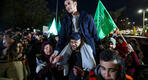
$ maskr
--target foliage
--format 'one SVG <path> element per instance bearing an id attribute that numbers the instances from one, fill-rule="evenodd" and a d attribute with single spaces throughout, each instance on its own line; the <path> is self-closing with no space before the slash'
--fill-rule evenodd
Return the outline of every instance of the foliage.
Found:
<path id="1" fill-rule="evenodd" d="M 34 28 L 40 27 L 45 24 L 49 21 L 49 9 L 47 7 L 47 1 L 45 0 L 3 0 L 1 1 L 2 3 L 2 7 L 0 8 L 1 10 L 1 16 L 0 14 L 1 19 L 5 25 L 5 26 L 14 27 L 20 27 L 24 28 L 29 27 L 36 27 Z"/>

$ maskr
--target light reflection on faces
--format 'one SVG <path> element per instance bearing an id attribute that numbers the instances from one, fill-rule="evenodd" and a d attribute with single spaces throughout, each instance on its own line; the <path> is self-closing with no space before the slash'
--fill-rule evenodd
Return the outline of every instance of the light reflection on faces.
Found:
<path id="1" fill-rule="evenodd" d="M 22 43 L 18 42 L 20 43 L 17 43 L 17 53 L 23 53 L 23 51 L 24 47 L 23 47 Z"/>
<path id="2" fill-rule="evenodd" d="M 115 80 L 117 77 L 119 68 L 119 64 L 115 64 L 114 61 L 106 61 L 106 62 L 102 60 L 100 60 L 100 63 L 101 75 L 105 80 Z"/>
<path id="3" fill-rule="evenodd" d="M 48 44 L 44 46 L 44 53 L 47 55 L 51 55 L 53 51 L 53 47 L 49 44 Z"/>
<path id="4" fill-rule="evenodd" d="M 65 0 L 64 4 L 67 12 L 71 14 L 75 12 L 76 10 L 77 12 L 77 2 L 73 2 L 72 0 Z"/>
<path id="5" fill-rule="evenodd" d="M 80 45 L 81 44 L 81 40 L 80 39 L 78 40 L 71 39 L 70 41 L 70 45 L 72 49 L 72 50 L 76 50 Z"/>

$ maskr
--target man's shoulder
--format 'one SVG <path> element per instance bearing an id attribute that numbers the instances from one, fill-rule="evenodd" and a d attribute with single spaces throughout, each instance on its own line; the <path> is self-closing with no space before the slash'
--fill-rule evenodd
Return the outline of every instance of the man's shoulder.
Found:
<path id="1" fill-rule="evenodd" d="M 72 17 L 71 14 L 67 13 L 65 14 L 63 19 L 67 19 Z"/>
<path id="2" fill-rule="evenodd" d="M 85 11 L 80 11 L 80 16 L 91 16 Z"/>
<path id="3" fill-rule="evenodd" d="M 85 11 L 80 11 L 80 18 L 83 19 L 89 20 L 92 16 L 88 13 Z"/>

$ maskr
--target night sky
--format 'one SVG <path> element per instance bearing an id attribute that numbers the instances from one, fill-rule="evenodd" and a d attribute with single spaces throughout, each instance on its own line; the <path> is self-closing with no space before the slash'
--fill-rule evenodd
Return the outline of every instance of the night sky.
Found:
<path id="1" fill-rule="evenodd" d="M 131 21 L 133 21 L 137 23 L 138 24 L 142 24 L 142 14 L 138 14 L 137 12 L 139 8 L 140 9 L 148 8 L 148 0 L 101 0 L 103 4 L 104 4 L 108 11 L 115 11 L 123 7 L 126 7 L 125 11 L 123 12 L 127 14 Z M 98 0 L 78 0 L 79 6 L 77 7 L 81 10 L 84 10 L 91 14 L 94 14 L 96 10 L 98 2 Z M 51 12 L 56 11 L 56 2 L 57 0 L 48 0 L 49 2 L 48 7 L 49 7 Z M 58 2 L 59 7 L 59 11 L 62 11 L 60 10 L 64 9 L 64 0 L 58 0 L 59 3 Z M 148 11 L 146 14 L 146 18 L 147 16 Z"/>

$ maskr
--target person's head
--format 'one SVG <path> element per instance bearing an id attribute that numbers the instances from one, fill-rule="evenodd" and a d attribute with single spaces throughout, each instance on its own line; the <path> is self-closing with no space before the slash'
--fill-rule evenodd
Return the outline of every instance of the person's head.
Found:
<path id="1" fill-rule="evenodd" d="M 24 48 L 22 42 L 18 41 L 20 42 L 17 42 L 17 53 L 23 53 Z"/>
<path id="2" fill-rule="evenodd" d="M 29 43 L 29 41 L 26 37 L 23 41 L 23 43 L 26 47 Z"/>
<path id="3" fill-rule="evenodd" d="M 65 0 L 64 3 L 65 7 L 67 12 L 71 14 L 75 13 L 77 10 L 77 0 Z"/>
<path id="4" fill-rule="evenodd" d="M 15 40 L 11 37 L 14 35 L 10 32 L 8 32 L 4 34 L 3 39 L 3 44 L 5 47 L 9 47 Z"/>
<path id="5" fill-rule="evenodd" d="M 48 41 L 47 41 L 43 43 L 42 46 L 42 51 L 43 51 L 45 55 L 51 55 L 53 52 L 54 47 L 52 43 Z"/>
<path id="6" fill-rule="evenodd" d="M 79 34 L 80 33 L 76 33 L 76 32 L 72 34 L 70 40 L 70 45 L 73 51 L 74 50 L 75 50 L 79 48 L 81 44 L 81 38 Z"/>
<path id="7" fill-rule="evenodd" d="M 122 63 L 121 58 L 116 51 L 111 50 L 107 49 L 107 50 L 101 52 L 100 55 L 100 69 L 102 78 L 106 80 L 116 80 L 121 79 L 121 75 L 119 75 L 123 72 L 121 72 L 123 68 L 122 67 Z"/>
<path id="8" fill-rule="evenodd" d="M 120 45 L 123 41 L 121 37 L 117 37 L 117 39 L 116 39 L 119 44 L 120 42 Z"/>
<path id="9" fill-rule="evenodd" d="M 114 45 L 112 41 L 109 41 L 108 44 L 108 48 L 114 49 Z"/>
<path id="10" fill-rule="evenodd" d="M 108 48 L 113 49 L 117 48 L 116 47 L 116 40 L 114 38 L 110 38 L 108 42 L 107 41 Z"/>

